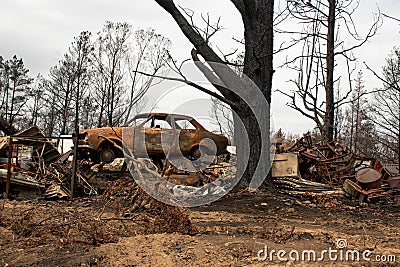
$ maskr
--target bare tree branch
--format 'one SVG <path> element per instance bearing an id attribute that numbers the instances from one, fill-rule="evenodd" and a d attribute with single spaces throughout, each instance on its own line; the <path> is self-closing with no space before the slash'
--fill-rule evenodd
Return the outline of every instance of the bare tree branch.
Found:
<path id="1" fill-rule="evenodd" d="M 227 104 L 231 106 L 235 106 L 236 105 L 232 102 L 226 99 L 220 95 L 212 91 L 193 82 L 185 79 L 170 77 L 166 77 L 152 74 L 144 73 L 146 72 L 136 71 L 140 74 L 151 77 L 156 78 L 184 83 L 201 91 L 208 94 Z"/>

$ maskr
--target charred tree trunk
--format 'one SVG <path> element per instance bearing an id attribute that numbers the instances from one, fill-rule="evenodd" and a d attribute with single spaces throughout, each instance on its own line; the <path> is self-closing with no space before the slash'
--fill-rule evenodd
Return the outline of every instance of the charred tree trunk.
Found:
<path id="1" fill-rule="evenodd" d="M 249 107 L 243 106 L 237 111 L 239 118 L 234 116 L 234 127 L 235 131 L 234 136 L 237 149 L 238 158 L 237 165 L 237 173 L 243 177 L 237 185 L 238 189 L 249 187 L 257 187 L 260 185 L 259 181 L 263 181 L 266 177 L 262 176 L 269 172 L 269 150 L 266 150 L 265 148 L 269 148 L 269 139 L 263 141 L 260 128 L 266 128 L 257 123 L 257 118 L 252 113 Z M 269 188 L 270 184 L 267 178 L 265 185 Z M 265 123 L 269 125 L 269 121 L 260 122 L 261 124 Z M 269 114 L 269 110 L 265 111 Z M 265 149 L 263 150 L 263 144 Z"/>
<path id="2" fill-rule="evenodd" d="M 400 90 L 398 90 L 398 119 L 399 117 L 398 124 L 399 129 L 398 127 L 397 143 L 398 149 L 397 153 L 398 159 L 398 167 L 400 171 Z"/>
<path id="3" fill-rule="evenodd" d="M 13 125 L 14 121 L 14 116 L 17 114 L 13 114 L 14 110 L 15 95 L 16 91 L 16 82 L 18 81 L 14 80 L 13 83 L 13 87 L 11 99 L 10 113 L 9 122 L 10 125 Z"/>
<path id="4" fill-rule="evenodd" d="M 329 11 L 328 22 L 327 45 L 327 49 L 326 66 L 327 64 L 326 75 L 327 78 L 326 83 L 326 111 L 324 125 L 324 130 L 323 139 L 327 142 L 333 140 L 334 132 L 334 117 L 335 119 L 334 110 L 334 63 L 335 35 L 335 16 L 336 0 L 329 0 Z"/>
<path id="5" fill-rule="evenodd" d="M 240 8 L 239 1 L 233 1 L 242 15 L 245 30 L 244 34 L 245 38 L 245 53 L 243 74 L 249 77 L 257 86 L 269 105 L 271 102 L 271 94 L 273 71 L 273 20 L 274 0 L 268 0 L 266 1 L 244 1 L 244 7 Z M 249 140 L 249 158 L 247 166 L 237 166 L 240 173 L 241 168 L 245 168 L 243 178 L 241 182 L 240 187 L 248 186 L 252 178 L 261 179 L 266 177 L 254 177 L 260 175 L 256 173 L 257 167 L 262 168 L 270 166 L 269 150 L 262 151 L 262 145 L 264 142 L 265 148 L 269 148 L 269 138 L 267 140 L 262 140 L 260 130 L 269 130 L 269 118 L 270 110 L 260 111 L 267 113 L 266 120 L 258 122 L 265 125 L 259 125 L 252 112 L 247 109 L 243 103 L 239 103 L 240 108 L 237 111 L 244 124 Z M 238 147 L 238 153 L 245 154 L 242 147 Z M 257 105 L 257 100 L 253 103 L 246 103 L 252 105 Z M 260 173 L 265 173 L 270 170 L 265 170 Z M 269 185 L 269 179 L 267 179 L 267 185 Z M 269 131 L 266 136 L 269 137 Z M 239 136 L 237 138 L 245 138 Z"/>
<path id="6" fill-rule="evenodd" d="M 269 136 L 269 107 L 264 110 L 258 111 L 264 114 L 265 121 L 257 122 L 253 107 L 258 105 L 261 101 L 253 96 L 253 100 L 249 102 L 244 100 L 236 94 L 229 90 L 230 85 L 234 85 L 236 79 L 239 85 L 243 80 L 236 75 L 226 69 L 222 70 L 217 67 L 210 65 L 214 72 L 226 87 L 222 86 L 215 86 L 229 103 L 232 109 L 236 112 L 235 121 L 235 140 L 237 147 L 238 156 L 238 172 L 243 173 L 240 186 L 244 188 L 249 186 L 251 181 L 255 175 L 265 175 L 257 169 L 257 166 L 269 166 L 269 151 L 263 150 L 261 144 L 265 142 L 269 143 L 269 139 L 263 141 L 261 131 L 265 131 L 264 136 Z M 258 88 L 267 102 L 271 104 L 271 93 L 273 70 L 273 20 L 274 0 L 231 0 L 241 15 L 244 26 L 245 48 L 244 68 L 243 72 Z M 224 65 L 226 64 L 211 48 L 203 37 L 194 30 L 193 27 L 179 11 L 172 0 L 155 0 L 160 6 L 172 16 L 184 34 L 193 45 L 198 53 L 208 62 Z M 245 87 L 244 87 L 241 94 L 255 94 Z M 239 159 L 247 154 L 249 156 L 248 161 Z M 240 125 L 239 120 L 244 124 Z M 263 179 L 266 177 L 256 177 Z"/>

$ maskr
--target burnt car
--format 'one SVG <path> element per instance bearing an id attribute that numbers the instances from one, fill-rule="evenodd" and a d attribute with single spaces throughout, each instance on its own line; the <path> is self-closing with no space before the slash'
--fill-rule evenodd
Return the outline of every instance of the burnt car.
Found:
<path id="1" fill-rule="evenodd" d="M 202 152 L 212 155 L 219 155 L 227 153 L 228 140 L 225 136 L 208 131 L 197 121 L 192 117 L 184 115 L 161 113 L 147 113 L 135 116 L 128 124 L 130 126 L 114 127 L 106 127 L 80 131 L 78 138 L 78 149 L 80 158 L 89 159 L 94 162 L 111 163 L 115 158 L 124 157 L 123 152 L 114 145 L 113 142 L 122 148 L 122 137 L 124 133 L 124 141 L 128 141 L 133 148 L 134 155 L 138 157 L 147 156 L 154 160 L 158 160 L 165 159 L 166 155 L 172 156 L 176 154 L 182 155 L 190 159 L 196 159 L 200 158 Z M 145 140 L 140 142 L 137 140 Z"/>

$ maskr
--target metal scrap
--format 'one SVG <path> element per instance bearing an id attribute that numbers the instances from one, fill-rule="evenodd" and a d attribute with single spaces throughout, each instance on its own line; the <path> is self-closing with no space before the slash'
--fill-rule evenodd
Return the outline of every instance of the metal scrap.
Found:
<path id="1" fill-rule="evenodd" d="M 356 179 L 359 184 L 364 188 L 368 190 L 373 189 L 379 189 L 382 184 L 382 174 L 376 170 L 371 168 L 363 168 L 356 172 Z"/>
<path id="2" fill-rule="evenodd" d="M 276 179 L 275 177 L 274 182 L 279 191 L 289 194 L 289 195 L 298 196 L 310 193 L 320 194 L 327 195 L 343 195 L 343 191 L 337 188 L 332 188 L 328 185 L 322 183 L 312 182 L 301 178 L 287 177 L 281 177 Z"/>
<path id="3" fill-rule="evenodd" d="M 44 133 L 36 126 L 33 126 L 29 128 L 18 133 L 13 136 L 16 139 L 15 144 L 21 144 L 27 146 L 32 146 L 34 151 L 37 151 L 37 154 L 33 156 L 42 158 L 46 163 L 51 163 L 57 160 L 61 156 L 57 149 L 53 145 L 49 139 L 45 137 Z"/>
<path id="4" fill-rule="evenodd" d="M 394 189 L 400 189 L 400 178 L 398 175 L 397 177 L 393 177 L 389 179 L 386 181 L 391 188 Z"/>
<path id="5" fill-rule="evenodd" d="M 0 155 L 8 157 L 3 159 L 3 163 L 5 159 L 8 163 L 1 165 L 4 169 L 0 169 L 0 182 L 5 181 L 5 190 L 8 198 L 10 191 L 10 183 L 12 186 L 13 194 L 18 194 L 26 188 L 33 188 L 40 193 L 37 195 L 47 198 L 63 198 L 71 195 L 68 189 L 70 185 L 72 174 L 72 170 L 68 160 L 70 153 L 62 156 L 53 145 L 52 140 L 58 138 L 46 137 L 36 125 L 29 128 L 11 136 L 0 139 Z M 87 177 L 78 170 L 77 179 L 77 185 L 82 193 L 88 195 L 97 194 L 96 190 L 89 184 Z"/>
<path id="6" fill-rule="evenodd" d="M 348 179 L 347 178 L 343 184 L 343 190 L 349 195 L 356 199 L 359 199 L 361 195 L 364 198 L 365 195 L 367 195 L 367 192 L 361 188 L 358 184 Z"/>
<path id="7" fill-rule="evenodd" d="M 354 164 L 356 160 L 356 155 L 346 147 L 335 141 L 324 143 L 314 143 L 309 133 L 306 134 L 290 147 L 283 149 L 283 152 L 297 153 L 299 160 L 299 171 L 302 178 L 313 181 L 325 183 L 332 186 L 337 185 L 341 185 L 343 182 L 343 177 L 354 174 Z"/>
<path id="8" fill-rule="evenodd" d="M 15 185 L 17 185 L 35 188 L 41 190 L 45 189 L 45 184 L 26 173 L 22 172 L 12 172 L 11 177 L 11 183 Z M 0 181 L 5 182 L 6 180 L 7 174 L 7 170 L 3 169 L 0 169 Z"/>
<path id="9" fill-rule="evenodd" d="M 279 191 L 288 194 L 295 196 L 302 196 L 310 193 L 324 195 L 342 195 L 344 193 L 361 202 L 374 202 L 387 199 L 387 201 L 400 194 L 400 180 L 398 164 L 381 164 L 378 159 L 370 158 L 356 158 L 356 155 L 348 148 L 336 141 L 324 143 L 314 141 L 309 133 L 290 145 L 280 142 L 277 148 L 278 153 L 275 157 L 272 166 L 272 174 L 275 184 Z"/>

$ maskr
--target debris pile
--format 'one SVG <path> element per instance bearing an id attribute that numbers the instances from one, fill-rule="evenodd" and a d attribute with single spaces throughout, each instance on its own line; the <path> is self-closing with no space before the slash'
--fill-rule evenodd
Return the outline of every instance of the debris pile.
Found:
<path id="1" fill-rule="evenodd" d="M 59 198 L 57 199 L 67 198 L 71 196 L 70 191 L 71 185 L 71 181 L 73 168 L 70 162 L 65 163 L 61 163 L 58 161 L 51 164 L 46 168 L 46 175 L 42 176 L 48 185 L 42 195 L 45 199 L 52 199 Z M 91 177 L 89 177 L 84 173 L 85 165 L 83 164 L 78 167 L 76 175 L 75 187 L 75 191 L 76 195 L 81 196 L 92 196 L 98 194 L 97 190 L 89 181 Z"/>
<path id="2" fill-rule="evenodd" d="M 275 156 L 272 167 L 272 175 L 277 188 L 282 192 L 295 196 L 331 196 L 342 196 L 345 194 L 361 202 L 376 202 L 380 200 L 390 203 L 391 202 L 398 203 L 400 192 L 400 177 L 397 169 L 390 165 L 386 168 L 378 160 L 371 158 L 357 158 L 355 154 L 348 148 L 335 141 L 324 143 L 315 143 L 309 133 L 289 145 L 279 143 L 277 149 L 278 154 Z"/>
<path id="3" fill-rule="evenodd" d="M 354 165 L 356 161 L 356 157 L 354 153 L 336 141 L 325 143 L 313 143 L 312 139 L 310 134 L 306 134 L 291 146 L 283 150 L 284 153 L 294 153 L 298 154 L 299 162 L 299 170 L 303 178 L 308 180 L 325 183 L 331 186 L 342 184 L 344 177 L 352 175 L 354 171 Z"/>
<path id="4" fill-rule="evenodd" d="M 193 235 L 197 233 L 195 226 L 191 223 L 190 219 L 182 208 L 168 205 L 154 199 L 139 187 L 133 179 L 127 178 L 122 178 L 113 182 L 112 185 L 107 188 L 102 197 L 103 201 L 110 207 L 113 207 L 121 218 L 130 219 L 137 221 L 145 222 L 143 230 L 145 234 L 152 233 L 165 233 L 180 232 L 178 233 Z"/>
<path id="5" fill-rule="evenodd" d="M 175 167 L 171 166 L 167 171 L 162 171 L 160 172 L 166 180 L 172 183 L 177 185 L 181 185 L 197 187 L 202 186 L 215 181 L 222 175 L 225 175 L 231 165 L 225 162 L 220 162 L 222 163 L 217 163 L 210 166 L 197 172 L 192 172 L 184 171 L 180 170 Z"/>
<path id="6" fill-rule="evenodd" d="M 272 167 L 272 176 L 277 189 L 283 193 L 291 195 L 319 206 L 336 206 L 340 204 L 334 198 L 348 196 L 360 201 L 373 203 L 379 201 L 399 203 L 400 177 L 398 166 L 383 165 L 376 159 L 359 158 L 349 149 L 336 141 L 324 143 L 314 141 L 310 134 L 305 134 L 302 138 L 289 144 L 279 143 Z M 121 158 L 117 158 L 110 162 L 99 163 L 87 159 L 78 161 L 74 190 L 78 196 L 96 196 L 101 194 L 103 201 L 116 210 L 119 218 L 125 218 L 146 221 L 148 225 L 145 229 L 154 232 L 176 231 L 189 234 L 196 232 L 183 210 L 163 204 L 153 199 L 137 185 L 128 171 L 129 165 Z M 45 137 L 38 127 L 34 126 L 19 133 L 14 133 L 12 128 L 6 127 L 13 135 L 9 137 L 0 138 L 0 182 L 8 181 L 13 185 L 11 193 L 15 195 L 25 193 L 28 188 L 44 199 L 63 199 L 71 197 L 71 182 L 74 175 L 71 160 L 71 152 L 60 155 L 52 142 L 52 138 Z M 135 167 L 129 170 L 135 170 L 138 176 L 151 183 L 155 177 L 163 177 L 162 182 L 169 181 L 167 189 L 175 194 L 177 201 L 186 198 L 188 194 L 202 198 L 206 194 L 226 194 L 223 184 L 235 178 L 236 169 L 234 152 L 230 164 L 223 160 L 217 160 L 210 166 L 199 171 L 183 171 L 175 167 L 166 159 L 140 160 L 134 156 L 132 150 L 124 155 Z M 124 151 L 120 143 L 109 140 L 109 150 L 113 147 L 115 151 Z M 182 186 L 188 186 L 188 190 L 182 190 Z M 119 174 L 111 179 L 114 173 Z"/>
<path id="7" fill-rule="evenodd" d="M 373 203 L 383 199 L 386 203 L 395 202 L 399 203 L 400 197 L 400 187 L 392 182 L 397 180 L 396 177 L 388 179 L 384 181 L 382 178 L 382 174 L 376 170 L 371 168 L 361 168 L 356 174 L 356 180 L 355 182 L 347 178 L 343 185 L 343 190 L 355 199 L 357 199 L 361 202 L 371 202 Z"/>
<path id="8" fill-rule="evenodd" d="M 71 153 L 60 155 L 50 139 L 45 137 L 38 127 L 34 126 L 8 137 L 2 137 L 0 140 L 0 162 L 5 163 L 0 166 L 0 183 L 5 184 L 9 178 L 12 187 L 9 195 L 16 197 L 23 197 L 27 195 L 34 197 L 42 197 L 50 199 L 57 198 L 65 198 L 70 197 L 70 183 L 72 175 L 72 167 L 68 159 Z M 79 168 L 77 172 L 76 190 L 82 195 L 90 195 L 97 194 L 96 190 L 89 184 L 85 175 Z"/>

